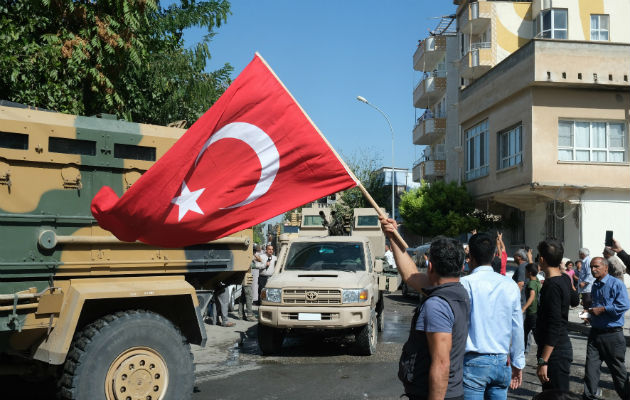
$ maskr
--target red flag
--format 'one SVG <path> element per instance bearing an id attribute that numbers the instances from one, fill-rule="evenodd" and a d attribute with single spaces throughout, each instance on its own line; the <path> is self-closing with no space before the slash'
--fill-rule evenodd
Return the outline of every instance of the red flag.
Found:
<path id="1" fill-rule="evenodd" d="M 249 227 L 316 199 L 358 185 L 355 180 L 302 109 L 260 56 L 256 54 L 254 58 L 213 106 L 119 199 L 111 188 L 103 186 L 92 201 L 91 209 L 100 226 L 110 231 L 122 241 L 141 241 L 149 244 L 167 247 L 180 247 L 214 240 Z"/>

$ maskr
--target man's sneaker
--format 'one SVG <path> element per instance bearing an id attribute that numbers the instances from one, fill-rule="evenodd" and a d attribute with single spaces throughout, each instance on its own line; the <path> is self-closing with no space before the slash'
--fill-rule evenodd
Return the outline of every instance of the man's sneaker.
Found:
<path id="1" fill-rule="evenodd" d="M 233 322 L 229 322 L 225 323 L 221 326 L 226 327 L 231 327 L 235 326 L 235 323 Z"/>

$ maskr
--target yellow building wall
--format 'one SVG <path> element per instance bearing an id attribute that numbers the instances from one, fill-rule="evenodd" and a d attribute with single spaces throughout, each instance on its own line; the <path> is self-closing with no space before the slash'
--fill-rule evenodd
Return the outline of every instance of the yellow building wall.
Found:
<path id="1" fill-rule="evenodd" d="M 532 9 L 531 3 L 507 2 L 499 2 L 494 3 L 493 24 L 494 30 L 493 38 L 496 45 L 496 63 L 501 61 L 529 41 L 533 36 Z"/>

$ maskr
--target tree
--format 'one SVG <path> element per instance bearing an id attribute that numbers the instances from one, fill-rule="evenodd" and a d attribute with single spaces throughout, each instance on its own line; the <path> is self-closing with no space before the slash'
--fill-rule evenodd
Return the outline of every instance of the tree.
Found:
<path id="1" fill-rule="evenodd" d="M 438 181 L 429 185 L 425 183 L 420 187 L 402 195 L 399 210 L 405 225 L 413 232 L 420 235 L 432 237 L 439 235 L 455 237 L 462 233 L 479 228 L 482 223 L 475 210 L 473 199 L 463 186 L 459 185 L 455 182 L 446 183 Z"/>
<path id="2" fill-rule="evenodd" d="M 198 1 L 182 0 L 180 4 L 162 8 L 156 0 L 0 0 L 0 40 L 3 44 L 0 53 L 0 91 L 5 99 L 61 112 L 86 115 L 110 113 L 124 119 L 147 123 L 164 124 L 177 120 L 187 120 L 190 125 L 216 100 L 229 84 L 229 75 L 232 69 L 229 63 L 215 72 L 204 72 L 210 55 L 208 44 L 213 34 L 213 29 L 225 22 L 231 8 L 227 0 Z M 205 29 L 208 35 L 191 49 L 184 48 L 183 30 L 195 26 Z"/>
<path id="3" fill-rule="evenodd" d="M 387 188 L 383 187 L 383 174 L 376 172 L 382 162 L 380 158 L 376 157 L 368 150 L 362 149 L 350 156 L 344 158 L 348 166 L 370 194 L 378 205 L 386 208 L 387 212 L 391 213 L 390 193 Z M 352 209 L 357 208 L 372 207 L 359 188 L 356 187 L 345 191 L 341 194 L 341 204 L 336 204 L 335 210 L 352 216 Z"/>

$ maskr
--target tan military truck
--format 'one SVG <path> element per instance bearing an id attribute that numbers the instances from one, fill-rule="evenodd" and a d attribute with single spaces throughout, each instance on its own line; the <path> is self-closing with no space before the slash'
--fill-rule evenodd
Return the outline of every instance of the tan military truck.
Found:
<path id="1" fill-rule="evenodd" d="M 285 335 L 289 332 L 298 334 L 305 330 L 327 331 L 335 334 L 348 333 L 355 334 L 357 353 L 368 355 L 375 353 L 378 334 L 384 327 L 384 308 L 383 295 L 384 291 L 397 288 L 397 277 L 387 277 L 382 274 L 383 263 L 377 256 L 376 251 L 381 251 L 384 247 L 384 238 L 379 226 L 378 218 L 369 218 L 370 227 L 363 218 L 371 213 L 360 209 L 355 212 L 354 230 L 350 236 L 314 235 L 312 230 L 307 230 L 306 234 L 291 240 L 281 236 L 281 246 L 276 270 L 261 293 L 258 332 L 259 346 L 264 355 L 279 353 Z M 312 225 L 311 213 L 303 211 L 303 225 Z M 381 239 L 383 246 L 375 250 L 375 245 Z M 370 211 L 376 217 L 375 210 Z"/>
<path id="2" fill-rule="evenodd" d="M 207 244 L 171 249 L 121 242 L 98 226 L 90 212 L 90 200 L 103 185 L 109 185 L 121 196 L 185 131 L 180 129 L 125 122 L 114 119 L 76 116 L 30 109 L 5 103 L 0 108 L 0 372 L 12 374 L 52 373 L 59 379 L 60 397 L 64 399 L 189 399 L 192 393 L 195 378 L 190 343 L 204 345 L 206 336 L 197 290 L 214 289 L 216 282 L 240 283 L 251 262 L 251 229 Z"/>

